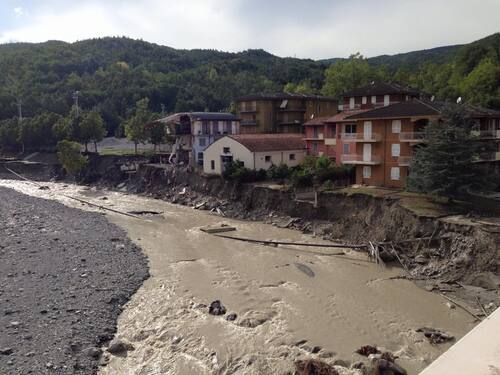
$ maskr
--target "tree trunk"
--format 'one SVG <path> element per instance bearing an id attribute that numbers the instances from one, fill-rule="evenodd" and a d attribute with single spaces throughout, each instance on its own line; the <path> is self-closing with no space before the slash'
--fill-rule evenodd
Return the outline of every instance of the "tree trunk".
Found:
<path id="1" fill-rule="evenodd" d="M 156 144 L 152 145 L 154 146 L 153 151 L 156 155 L 157 144 L 156 146 Z"/>
<path id="2" fill-rule="evenodd" d="M 137 145 L 138 147 L 138 143 L 136 142 L 134 143 L 135 147 L 135 152 L 136 156 L 138 152 Z"/>
<path id="3" fill-rule="evenodd" d="M 93 144 L 94 142 L 95 153 L 99 152 L 98 151 L 97 148 L 97 143 L 94 139 Z"/>
<path id="4" fill-rule="evenodd" d="M 85 152 L 88 153 L 88 142 L 85 142 Z"/>

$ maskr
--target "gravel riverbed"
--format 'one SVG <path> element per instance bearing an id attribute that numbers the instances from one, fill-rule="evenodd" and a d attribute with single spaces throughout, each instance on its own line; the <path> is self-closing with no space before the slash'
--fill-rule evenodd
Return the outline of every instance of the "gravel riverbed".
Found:
<path id="1" fill-rule="evenodd" d="M 24 195 L 13 190 L 0 187 L 0 374 L 96 374 L 101 354 L 101 346 L 113 338 L 118 317 L 124 305 L 149 275 L 147 259 L 139 248 L 130 241 L 123 230 L 108 222 L 103 215 L 71 208 L 56 202 Z"/>

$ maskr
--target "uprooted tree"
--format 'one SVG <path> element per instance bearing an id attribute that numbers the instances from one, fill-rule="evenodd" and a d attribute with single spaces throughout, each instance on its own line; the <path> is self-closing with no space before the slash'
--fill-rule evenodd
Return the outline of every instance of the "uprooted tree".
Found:
<path id="1" fill-rule="evenodd" d="M 75 174 L 81 171 L 86 165 L 88 161 L 88 157 L 81 154 L 81 147 L 79 143 L 66 140 L 63 140 L 57 143 L 57 155 L 58 159 L 67 173 L 71 174 Z"/>
<path id="2" fill-rule="evenodd" d="M 425 129 L 425 144 L 417 149 L 411 165 L 407 186 L 409 190 L 428 193 L 449 198 L 464 198 L 472 192 L 486 190 L 494 187 L 496 178 L 488 168 L 488 164 L 480 162 L 482 154 L 491 150 L 491 144 L 480 140 L 478 136 L 474 134 L 474 122 L 467 114 L 466 108 L 462 105 L 453 105 L 449 104 L 443 110 L 442 120 L 431 122 Z"/>

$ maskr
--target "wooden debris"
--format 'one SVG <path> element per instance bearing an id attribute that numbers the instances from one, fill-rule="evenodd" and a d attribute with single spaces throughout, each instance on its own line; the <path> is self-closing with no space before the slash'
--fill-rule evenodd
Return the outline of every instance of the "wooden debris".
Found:
<path id="1" fill-rule="evenodd" d="M 216 225 L 208 226 L 200 228 L 200 230 L 206 233 L 214 234 L 216 233 L 220 233 L 232 231 L 236 231 L 236 227 L 234 227 L 223 223 Z"/>
<path id="2" fill-rule="evenodd" d="M 455 301 L 449 297 L 442 293 L 439 293 L 442 297 L 446 299 L 462 309 L 463 310 L 470 314 L 472 316 L 477 320 L 482 321 L 482 319 L 477 315 L 473 312 L 464 306 Z"/>

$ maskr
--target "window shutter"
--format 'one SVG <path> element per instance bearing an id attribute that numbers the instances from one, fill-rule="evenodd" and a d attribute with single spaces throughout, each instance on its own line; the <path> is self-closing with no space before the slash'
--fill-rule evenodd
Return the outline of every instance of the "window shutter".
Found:
<path id="1" fill-rule="evenodd" d="M 401 120 L 393 120 L 392 123 L 392 133 L 400 133 L 401 131 Z"/>
<path id="2" fill-rule="evenodd" d="M 398 143 L 394 143 L 396 144 L 392 144 L 391 149 L 391 153 L 393 157 L 399 157 L 400 155 L 400 144 Z"/>

